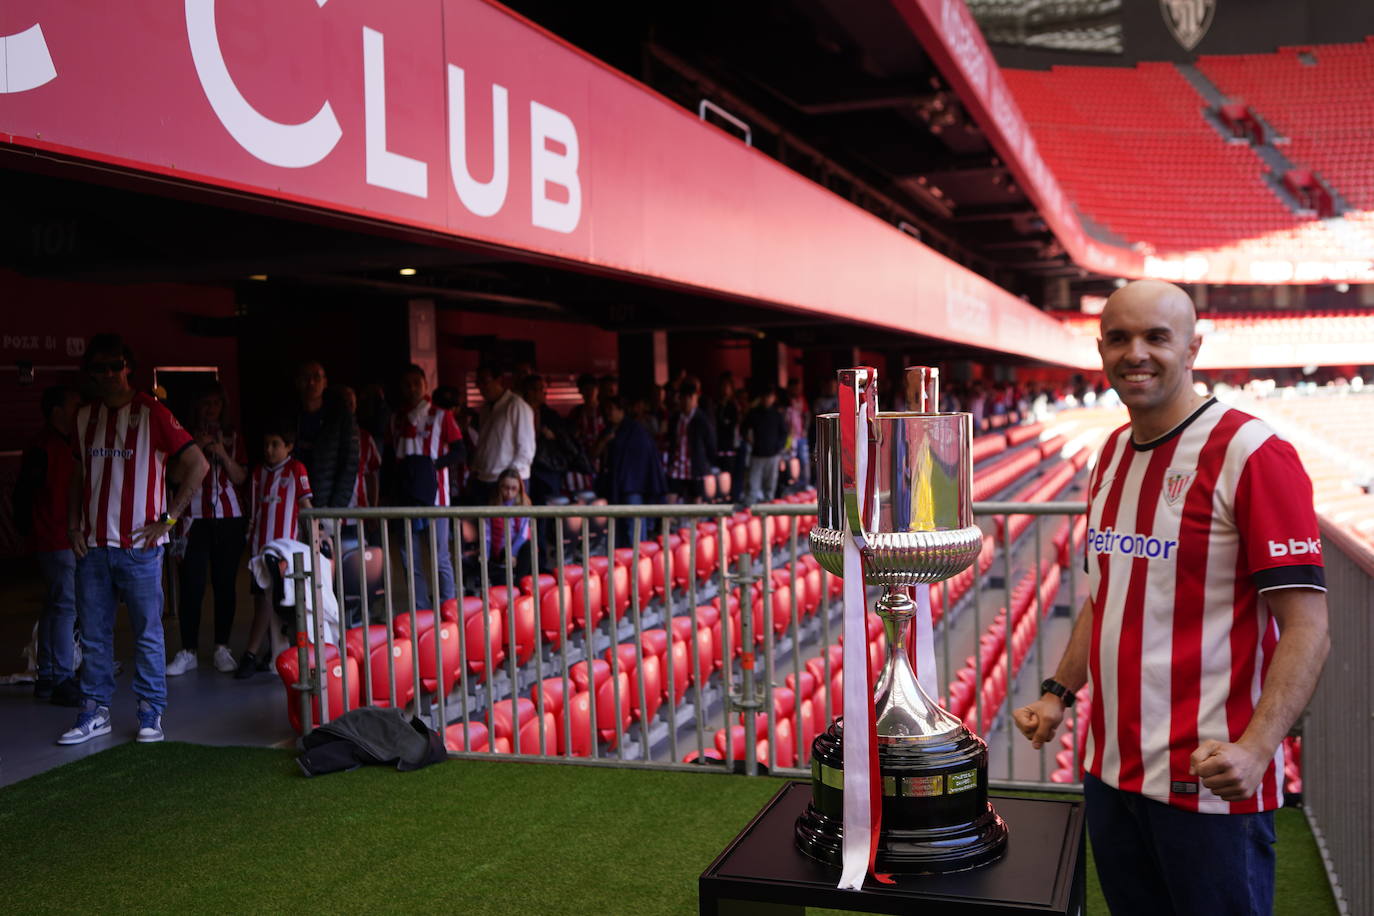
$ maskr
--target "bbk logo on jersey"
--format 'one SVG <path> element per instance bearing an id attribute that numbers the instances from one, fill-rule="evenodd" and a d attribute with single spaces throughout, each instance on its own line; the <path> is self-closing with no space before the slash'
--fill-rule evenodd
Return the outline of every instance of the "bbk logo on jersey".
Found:
<path id="1" fill-rule="evenodd" d="M 1319 557 L 1321 553 L 1320 538 L 1297 539 L 1293 537 L 1285 541 L 1268 540 L 1268 550 L 1271 558 L 1280 558 L 1294 556 L 1310 555 L 1314 557 Z"/>

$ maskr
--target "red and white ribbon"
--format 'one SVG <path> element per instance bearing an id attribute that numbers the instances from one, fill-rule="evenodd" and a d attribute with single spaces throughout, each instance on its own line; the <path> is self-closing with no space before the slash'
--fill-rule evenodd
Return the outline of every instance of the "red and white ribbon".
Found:
<path id="1" fill-rule="evenodd" d="M 881 820 L 881 780 L 878 773 L 874 691 L 868 664 L 867 605 L 861 553 L 852 530 L 844 538 L 843 679 L 844 734 L 843 739 L 844 797 L 841 889 L 861 889 L 867 874 L 872 872 Z M 871 454 L 869 417 L 876 412 L 874 374 L 871 369 L 855 389 L 856 399 L 840 414 L 839 422 L 852 425 L 853 437 L 841 436 L 853 446 L 855 492 L 858 499 L 859 516 L 866 530 L 871 521 L 872 504 L 869 461 Z"/>
<path id="2" fill-rule="evenodd" d="M 936 667 L 933 636 L 933 618 L 930 602 L 930 584 L 922 584 L 915 587 L 914 594 L 917 608 L 913 623 L 914 651 L 912 656 L 918 682 L 926 694 L 933 699 L 938 697 L 938 686 L 936 682 Z"/>

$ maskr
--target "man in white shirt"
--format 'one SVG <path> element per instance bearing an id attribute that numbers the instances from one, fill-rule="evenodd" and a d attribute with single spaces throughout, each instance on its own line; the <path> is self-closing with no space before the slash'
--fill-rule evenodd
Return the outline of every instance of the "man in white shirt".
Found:
<path id="1" fill-rule="evenodd" d="M 468 503 L 472 505 L 488 505 L 498 477 L 505 468 L 515 467 L 527 487 L 536 446 L 534 414 L 529 405 L 513 392 L 506 389 L 499 378 L 489 368 L 478 368 L 476 379 L 477 386 L 485 402 L 479 417 L 480 425 L 472 463 Z"/>

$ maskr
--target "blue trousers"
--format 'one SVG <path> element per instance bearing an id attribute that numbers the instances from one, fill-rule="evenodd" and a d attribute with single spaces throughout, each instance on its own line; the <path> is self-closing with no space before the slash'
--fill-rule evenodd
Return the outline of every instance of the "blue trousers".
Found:
<path id="1" fill-rule="evenodd" d="M 431 523 L 435 526 L 435 539 L 440 601 L 456 597 L 456 587 L 450 545 L 450 519 L 412 519 L 413 542 L 415 551 L 413 584 L 417 609 L 437 609 L 437 605 L 431 603 L 430 587 L 432 563 L 422 561 L 429 553 L 429 539 L 428 528 Z"/>
<path id="2" fill-rule="evenodd" d="M 1114 916 L 1182 914 L 1206 914 L 1210 916 L 1271 914 L 1273 906 L 1275 858 L 1274 814 L 1206 814 L 1184 811 L 1134 793 L 1119 791 L 1091 775 L 1085 775 L 1084 784 L 1087 823 L 1097 869 L 1106 901 Z"/>
<path id="3" fill-rule="evenodd" d="M 163 547 L 152 548 L 89 548 L 87 554 L 76 561 L 76 590 L 83 656 L 80 684 L 84 699 L 100 706 L 110 706 L 114 693 L 114 626 L 117 604 L 122 600 L 127 607 L 135 641 L 134 676 L 134 693 L 161 715 L 166 706 L 165 651 L 161 617 L 163 609 L 162 576 Z"/>
<path id="4" fill-rule="evenodd" d="M 38 634 L 37 676 L 41 679 L 60 682 L 74 677 L 74 660 L 76 617 L 75 553 L 70 549 L 37 553 L 36 557 L 47 587 Z"/>

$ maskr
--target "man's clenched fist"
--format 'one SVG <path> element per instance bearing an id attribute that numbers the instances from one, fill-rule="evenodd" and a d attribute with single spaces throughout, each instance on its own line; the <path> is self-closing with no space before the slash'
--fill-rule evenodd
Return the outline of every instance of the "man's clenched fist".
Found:
<path id="1" fill-rule="evenodd" d="M 1014 710 L 1013 717 L 1017 726 L 1026 738 L 1030 740 L 1034 748 L 1039 749 L 1053 737 L 1063 718 L 1064 706 L 1057 697 L 1043 697 L 1032 704 Z"/>
<path id="2" fill-rule="evenodd" d="M 1191 756 L 1190 771 L 1202 779 L 1202 784 L 1222 799 L 1229 801 L 1238 801 L 1250 798 L 1256 790 L 1272 758 L 1256 752 L 1244 745 L 1227 743 L 1209 739 L 1203 742 Z"/>

